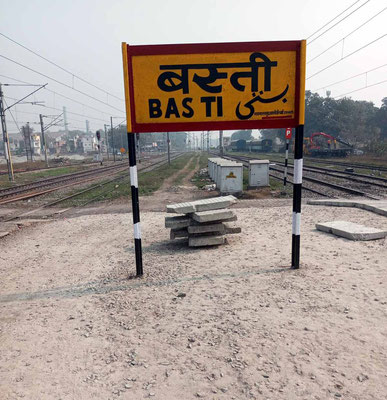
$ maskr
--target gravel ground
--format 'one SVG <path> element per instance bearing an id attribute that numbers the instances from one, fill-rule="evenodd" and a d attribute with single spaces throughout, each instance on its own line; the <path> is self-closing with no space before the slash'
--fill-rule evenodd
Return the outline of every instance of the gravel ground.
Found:
<path id="1" fill-rule="evenodd" d="M 0 293 L 0 399 L 139 399 L 143 398 L 166 399 L 349 399 L 354 400 L 385 399 L 387 391 L 387 338 L 386 241 L 354 242 L 319 232 L 314 229 L 314 223 L 341 219 L 381 228 L 387 227 L 385 218 L 362 210 L 307 206 L 303 207 L 301 270 L 289 270 L 291 235 L 291 201 L 264 199 L 261 207 L 252 206 L 259 202 L 240 201 L 235 209 L 243 234 L 229 236 L 228 245 L 209 249 L 188 249 L 183 242 L 170 243 L 168 231 L 163 227 L 164 213 L 147 211 L 142 214 L 142 222 L 145 276 L 141 279 L 127 279 L 134 274 L 133 236 L 130 214 L 83 215 L 79 217 L 38 224 L 18 231 L 0 241 L 0 271 L 2 278 Z"/>

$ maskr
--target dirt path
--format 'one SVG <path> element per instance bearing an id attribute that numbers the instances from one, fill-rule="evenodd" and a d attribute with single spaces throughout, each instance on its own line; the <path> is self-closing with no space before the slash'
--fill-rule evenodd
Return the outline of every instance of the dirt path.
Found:
<path id="1" fill-rule="evenodd" d="M 196 158 L 198 160 L 199 157 L 200 156 L 193 155 L 188 161 L 183 169 L 178 171 L 168 178 L 164 180 L 163 184 L 162 185 L 159 190 L 155 193 L 157 196 L 157 192 L 163 192 L 167 190 L 171 187 L 173 183 L 179 176 L 184 175 L 190 176 L 192 177 L 195 172 L 195 170 L 191 171 L 188 173 L 186 172 L 190 170 L 190 169 L 192 161 Z M 199 165 L 197 160 L 196 165 Z"/>

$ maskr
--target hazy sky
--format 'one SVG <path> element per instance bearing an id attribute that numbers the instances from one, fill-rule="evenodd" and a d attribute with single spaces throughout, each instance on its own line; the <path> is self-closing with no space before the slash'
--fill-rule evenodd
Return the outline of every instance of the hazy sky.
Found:
<path id="1" fill-rule="evenodd" d="M 287 40 L 306 39 L 319 28 L 355 2 L 355 0 L 273 0 L 269 1 L 253 0 L 102 0 L 0 0 L 0 32 L 120 98 L 124 97 L 122 71 L 121 42 L 125 41 L 130 44 L 148 44 Z M 69 129 L 85 129 L 85 119 L 90 120 L 90 129 L 94 131 L 110 121 L 110 115 L 116 116 L 113 123 L 117 124 L 125 120 L 124 103 L 76 79 L 4 38 L 0 35 L 0 54 L 19 62 L 89 94 L 104 102 L 108 102 L 112 107 L 94 100 L 19 66 L 0 57 L 0 74 L 32 83 L 50 83 L 47 87 L 57 95 L 42 89 L 32 100 L 45 101 L 46 106 L 57 108 L 67 106 Z M 387 35 L 373 44 L 320 73 L 307 81 L 307 89 L 315 90 L 321 88 L 318 93 L 324 95 L 326 90 L 331 90 L 332 98 L 387 79 L 387 66 L 334 86 L 330 84 L 387 64 Z M 323 55 L 307 65 L 307 77 L 374 40 L 387 33 L 387 9 L 344 40 Z M 311 59 L 347 35 L 387 6 L 387 0 L 360 0 L 337 21 L 364 4 L 361 8 L 328 32 L 307 46 L 307 61 Z M 54 110 L 38 106 L 20 105 L 17 109 L 17 120 L 21 125 L 25 122 L 38 122 L 38 114 L 59 114 Z M 373 101 L 378 107 L 382 98 L 387 96 L 387 81 L 385 83 L 350 94 L 353 99 Z M 26 93 L 30 88 L 22 87 L 4 87 L 7 104 Z M 8 114 L 7 120 L 10 133 L 18 130 Z M 10 83 L 14 82 L 0 75 L 0 83 Z M 80 105 L 59 95 L 67 96 L 85 105 Z"/>

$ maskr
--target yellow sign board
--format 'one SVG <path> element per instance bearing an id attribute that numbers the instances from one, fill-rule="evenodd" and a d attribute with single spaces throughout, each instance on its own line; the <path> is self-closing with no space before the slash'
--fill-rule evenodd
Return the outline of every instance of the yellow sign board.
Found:
<path id="1" fill-rule="evenodd" d="M 123 44 L 124 73 L 127 110 L 129 125 L 134 132 L 153 132 L 172 131 L 294 127 L 303 123 L 304 114 L 305 50 L 305 41 L 286 42 L 226 43 L 221 44 L 193 45 L 130 46 Z"/>

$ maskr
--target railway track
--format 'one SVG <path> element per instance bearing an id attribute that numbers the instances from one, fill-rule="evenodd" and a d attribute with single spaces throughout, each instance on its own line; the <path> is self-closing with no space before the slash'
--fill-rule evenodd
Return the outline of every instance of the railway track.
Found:
<path id="1" fill-rule="evenodd" d="M 326 197 L 331 197 L 342 196 L 343 193 L 353 196 L 360 196 L 374 199 L 378 199 L 387 195 L 387 188 L 386 181 L 384 178 L 376 179 L 379 181 L 375 183 L 374 177 L 368 177 L 367 175 L 357 174 L 363 178 L 350 176 L 342 171 L 334 171 L 324 168 L 324 169 L 317 167 L 304 167 L 304 172 L 303 181 L 306 181 L 312 184 L 313 186 L 303 184 L 303 190 L 307 190 Z M 278 168 L 277 166 L 284 168 L 284 163 L 276 162 L 276 166 L 271 165 L 269 170 L 276 173 L 269 175 L 275 179 L 282 180 L 283 169 Z M 241 156 L 233 156 L 227 155 L 226 158 L 235 159 L 243 162 L 245 167 L 248 167 L 247 162 L 255 157 Z M 329 187 L 332 191 L 330 192 L 325 191 L 323 192 L 317 188 L 322 186 Z M 349 182 L 352 187 L 344 186 L 339 182 L 341 180 Z M 334 178 L 334 182 L 326 179 L 327 176 Z M 352 182 L 357 182 L 357 187 L 353 187 Z M 293 168 L 293 164 L 289 164 L 287 168 Z M 288 172 L 289 177 L 294 175 L 290 172 Z M 320 179 L 322 174 L 325 179 Z M 365 187 L 368 191 L 363 191 Z M 289 184 L 293 184 L 290 180 Z"/>
<path id="2" fill-rule="evenodd" d="M 359 163 L 349 162 L 332 161 L 328 160 L 318 159 L 307 157 L 304 159 L 314 163 L 326 164 L 342 166 L 354 168 L 364 169 L 368 169 L 374 171 L 376 171 L 387 172 L 387 167 L 376 165 Z"/>
<path id="3" fill-rule="evenodd" d="M 0 190 L 0 205 L 6 204 L 39 196 L 61 189 L 95 180 L 100 177 L 106 177 L 112 175 L 128 170 L 128 166 L 126 163 L 123 165 L 115 165 L 107 167 L 101 167 L 96 170 L 91 170 L 76 173 L 63 175 L 58 177 L 45 179 L 28 184 L 16 186 L 16 187 Z M 110 183 L 122 180 L 128 176 L 124 175 L 98 184 L 69 196 L 63 197 L 52 202 L 47 203 L 38 208 L 42 208 L 52 206 L 69 199 L 104 186 Z M 142 172 L 148 171 L 168 162 L 167 157 L 148 165 L 139 166 L 138 170 Z M 171 157 L 171 161 L 180 156 L 184 153 L 177 153 Z"/>
<path id="4" fill-rule="evenodd" d="M 0 204 L 4 204 L 37 196 L 62 188 L 89 181 L 95 179 L 100 176 L 103 176 L 122 171 L 126 168 L 126 165 L 112 165 L 114 166 L 101 167 L 95 169 L 78 172 L 45 179 L 0 190 Z"/>
<path id="5" fill-rule="evenodd" d="M 103 167 L 99 167 L 96 169 L 83 171 L 45 179 L 26 184 L 16 186 L 0 190 L 0 205 L 6 204 L 39 196 L 61 189 L 72 186 L 89 182 L 101 177 L 115 175 L 128 169 L 128 165 L 126 163 L 122 164 Z M 165 157 L 163 160 L 155 162 L 149 166 L 145 166 L 138 169 L 143 171 L 150 167 L 154 168 L 159 165 L 166 162 Z M 173 159 L 177 157 L 176 156 L 171 158 Z"/>

